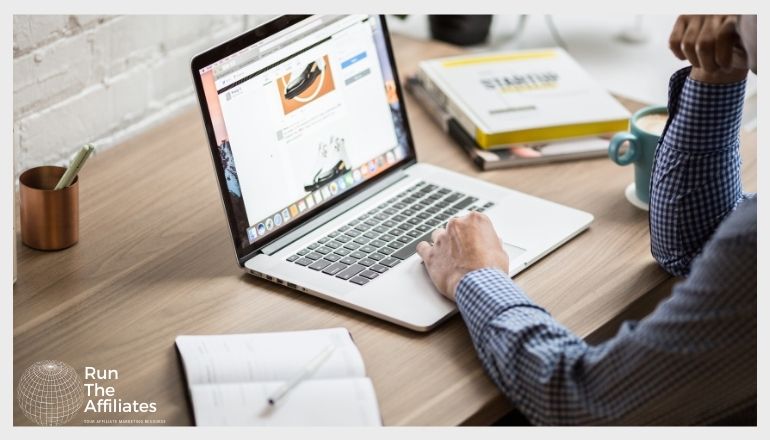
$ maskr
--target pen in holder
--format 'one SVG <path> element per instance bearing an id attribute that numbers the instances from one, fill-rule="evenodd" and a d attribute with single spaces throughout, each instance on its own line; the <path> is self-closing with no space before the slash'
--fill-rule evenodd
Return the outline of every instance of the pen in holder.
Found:
<path id="1" fill-rule="evenodd" d="M 20 211 L 21 233 L 22 242 L 29 247 L 40 250 L 58 250 L 67 248 L 77 243 L 79 236 L 79 218 L 78 177 L 74 179 L 70 185 L 58 190 L 53 189 L 67 169 L 63 167 L 53 166 L 41 166 L 27 170 L 19 176 L 20 190 Z"/>

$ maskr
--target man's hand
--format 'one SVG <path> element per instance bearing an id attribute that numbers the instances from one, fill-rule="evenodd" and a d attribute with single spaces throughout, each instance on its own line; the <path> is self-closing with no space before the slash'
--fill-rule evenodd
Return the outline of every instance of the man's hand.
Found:
<path id="1" fill-rule="evenodd" d="M 485 268 L 496 268 L 508 274 L 509 258 L 502 246 L 502 242 L 496 233 L 489 218 L 485 215 L 477 212 L 472 212 L 461 218 L 454 218 L 449 220 L 446 229 L 440 228 L 434 231 L 432 235 L 433 246 L 427 242 L 418 243 L 417 252 L 422 258 L 431 279 L 441 293 L 454 301 L 456 288 L 464 275 L 475 270 Z"/>
<path id="2" fill-rule="evenodd" d="M 682 15 L 677 19 L 669 40 L 669 46 L 675 56 L 682 60 L 688 60 L 693 66 L 690 77 L 695 80 L 710 83 L 729 83 L 741 81 L 745 78 L 748 72 L 748 63 L 747 56 L 737 32 L 737 15 Z"/>

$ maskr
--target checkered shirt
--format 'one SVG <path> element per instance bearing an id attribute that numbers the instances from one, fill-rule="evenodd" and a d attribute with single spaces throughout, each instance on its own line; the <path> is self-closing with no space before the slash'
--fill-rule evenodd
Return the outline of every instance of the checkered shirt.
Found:
<path id="1" fill-rule="evenodd" d="M 756 196 L 741 192 L 738 141 L 745 82 L 717 86 L 691 80 L 688 67 L 674 74 L 670 82 L 669 121 L 657 150 L 651 186 L 650 225 L 653 257 L 671 274 L 687 276 L 651 314 L 640 321 L 625 321 L 615 336 L 599 345 L 589 345 L 551 317 L 547 311 L 533 302 L 506 274 L 494 269 L 481 269 L 465 275 L 457 287 L 456 300 L 479 357 L 488 375 L 511 402 L 535 424 L 567 425 L 586 424 L 704 424 L 756 404 Z"/>

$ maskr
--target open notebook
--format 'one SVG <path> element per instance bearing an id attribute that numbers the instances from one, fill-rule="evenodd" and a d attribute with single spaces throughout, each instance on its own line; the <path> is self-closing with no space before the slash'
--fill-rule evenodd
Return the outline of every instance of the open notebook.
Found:
<path id="1" fill-rule="evenodd" d="M 362 358 L 348 331 L 344 327 L 320 330 L 273 333 L 199 336 L 177 336 L 176 343 L 184 366 L 197 425 L 325 426 L 332 425 L 382 425 L 375 393 L 370 379 L 366 377 Z M 331 343 L 336 348 L 313 375 L 296 386 L 275 407 L 267 404 L 267 397 Z"/>

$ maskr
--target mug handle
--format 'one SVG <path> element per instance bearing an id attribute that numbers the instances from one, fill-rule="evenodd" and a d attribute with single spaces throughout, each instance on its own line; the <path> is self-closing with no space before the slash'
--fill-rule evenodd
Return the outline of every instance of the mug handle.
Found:
<path id="1" fill-rule="evenodd" d="M 633 163 L 637 157 L 637 150 L 636 143 L 638 139 L 634 134 L 625 132 L 615 134 L 609 143 L 609 158 L 619 165 L 624 166 Z M 624 141 L 629 141 L 629 147 L 625 154 L 619 157 L 619 150 Z"/>

